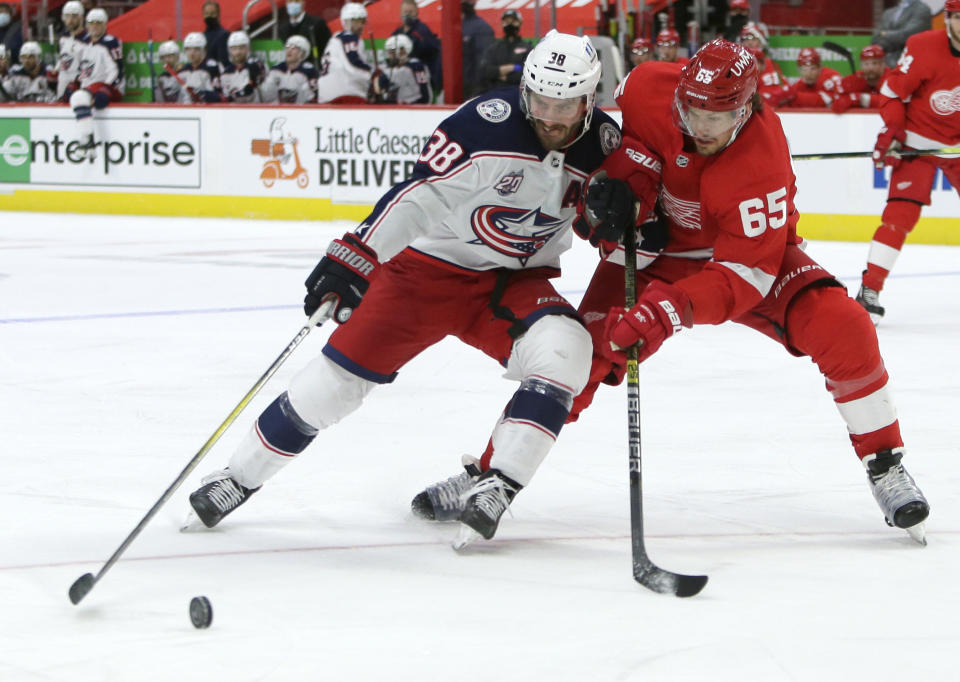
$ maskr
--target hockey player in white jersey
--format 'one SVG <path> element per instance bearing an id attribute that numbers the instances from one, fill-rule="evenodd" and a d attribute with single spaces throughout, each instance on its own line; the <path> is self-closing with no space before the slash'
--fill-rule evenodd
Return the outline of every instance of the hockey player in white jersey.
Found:
<path id="1" fill-rule="evenodd" d="M 176 73 L 176 77 L 181 86 L 179 102 L 184 104 L 195 103 L 214 103 L 222 101 L 220 82 L 220 65 L 216 60 L 206 58 L 207 41 L 203 33 L 194 32 L 188 34 L 184 40 L 184 50 L 187 61 Z"/>
<path id="2" fill-rule="evenodd" d="M 79 76 L 81 56 L 86 36 L 86 31 L 84 25 L 84 9 L 82 3 L 78 0 L 70 0 L 63 5 L 61 12 L 61 19 L 64 25 L 64 33 L 59 36 L 58 47 L 57 70 L 58 75 L 57 86 L 57 100 L 66 103 L 79 86 Z"/>
<path id="3" fill-rule="evenodd" d="M 352 104 L 366 103 L 369 83 L 374 71 L 371 60 L 363 47 L 362 34 L 367 17 L 367 11 L 361 3 L 347 2 L 341 9 L 340 17 L 343 29 L 329 40 L 321 59 L 317 101 L 321 103 Z"/>
<path id="4" fill-rule="evenodd" d="M 269 70 L 261 88 L 261 94 L 265 103 L 302 104 L 316 101 L 318 72 L 313 63 L 306 60 L 310 52 L 310 43 L 304 36 L 294 35 L 288 38 L 285 44 L 285 62 L 274 66 Z"/>
<path id="5" fill-rule="evenodd" d="M 372 101 L 379 103 L 398 104 L 428 104 L 432 102 L 432 92 L 429 69 L 420 60 L 410 57 L 413 47 L 413 41 L 406 35 L 401 33 L 390 36 L 384 43 L 385 61 L 380 72 L 371 81 Z"/>
<path id="6" fill-rule="evenodd" d="M 112 101 L 121 101 L 124 89 L 122 45 L 116 37 L 106 33 L 108 18 L 105 9 L 95 8 L 89 11 L 86 18 L 86 38 L 80 53 L 79 88 L 69 96 L 69 104 L 77 118 L 80 148 L 90 158 L 95 157 L 95 144 L 93 125 L 93 109 L 102 110 Z"/>
<path id="7" fill-rule="evenodd" d="M 161 69 L 155 78 L 156 83 L 154 95 L 154 101 L 160 103 L 175 103 L 180 101 L 183 87 L 177 73 L 180 66 L 180 46 L 174 40 L 162 42 L 157 51 Z"/>
<path id="8" fill-rule="evenodd" d="M 250 55 L 250 39 L 245 31 L 235 31 L 228 37 L 228 49 L 231 62 L 221 68 L 220 82 L 223 94 L 225 100 L 240 103 L 257 103 L 262 101 L 260 94 L 260 88 L 265 76 L 265 67 L 260 60 Z"/>
<path id="9" fill-rule="evenodd" d="M 3 81 L 3 88 L 14 102 L 38 102 L 47 103 L 55 101 L 56 95 L 54 90 L 56 73 L 42 62 L 42 51 L 39 44 L 34 41 L 28 41 L 22 44 L 20 52 L 20 64 L 14 65 Z"/>
<path id="10" fill-rule="evenodd" d="M 601 66 L 590 40 L 551 31 L 528 56 L 521 88 L 499 89 L 470 101 L 441 122 L 420 154 L 412 178 L 391 187 L 357 229 L 334 241 L 306 281 L 305 312 L 312 315 L 322 307 L 340 323 L 317 358 L 296 374 L 285 392 L 263 411 L 225 468 L 208 476 L 189 499 L 197 519 L 210 528 L 248 499 L 263 483 L 296 457 L 325 429 L 356 410 L 373 387 L 392 382 L 401 368 L 422 351 L 452 334 L 505 367 L 507 378 L 520 382 L 493 428 L 491 444 L 468 491 L 458 546 L 479 535 L 493 537 L 502 514 L 520 489 L 528 484 L 557 437 L 574 400 L 588 380 L 592 342 L 573 306 L 558 293 L 549 280 L 559 274 L 559 256 L 571 246 L 570 228 L 587 178 L 620 143 L 619 127 L 594 105 Z"/>

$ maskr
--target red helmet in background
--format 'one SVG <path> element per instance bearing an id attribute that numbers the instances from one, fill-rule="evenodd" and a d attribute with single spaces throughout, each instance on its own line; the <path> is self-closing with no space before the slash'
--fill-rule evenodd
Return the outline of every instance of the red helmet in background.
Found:
<path id="1" fill-rule="evenodd" d="M 679 45 L 680 39 L 678 32 L 673 29 L 665 29 L 657 34 L 655 42 L 657 46 L 664 46 Z"/>
<path id="2" fill-rule="evenodd" d="M 749 0 L 730 0 L 728 6 L 728 10 L 741 10 L 750 11 L 750 5 Z"/>
<path id="3" fill-rule="evenodd" d="M 751 38 L 759 40 L 764 47 L 768 47 L 768 34 L 764 25 L 753 22 L 748 22 L 741 30 L 738 38 L 741 43 L 745 39 L 749 39 Z"/>
<path id="4" fill-rule="evenodd" d="M 860 53 L 860 57 L 861 63 L 863 60 L 876 59 L 884 59 L 886 55 L 884 48 L 880 45 L 872 44 L 864 47 Z M 960 0 L 956 1 L 960 4 Z"/>
<path id="5" fill-rule="evenodd" d="M 631 51 L 633 54 L 642 55 L 648 53 L 652 48 L 652 44 L 650 40 L 646 38 L 641 37 L 634 40 L 631 46 Z"/>
<path id="6" fill-rule="evenodd" d="M 944 7 L 944 12 L 960 12 L 960 0 L 946 0 Z"/>
<path id="7" fill-rule="evenodd" d="M 819 53 L 814 48 L 806 47 L 801 49 L 798 55 L 797 62 L 798 66 L 808 66 L 813 65 L 818 67 L 821 63 L 821 59 Z"/>

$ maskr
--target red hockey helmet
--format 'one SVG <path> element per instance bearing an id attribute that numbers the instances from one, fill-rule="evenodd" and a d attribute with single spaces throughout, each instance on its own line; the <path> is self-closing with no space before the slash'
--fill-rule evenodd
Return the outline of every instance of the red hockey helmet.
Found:
<path id="1" fill-rule="evenodd" d="M 860 53 L 860 57 L 861 63 L 863 60 L 878 59 L 884 59 L 886 54 L 883 46 L 872 44 L 864 47 Z M 960 0 L 956 1 L 960 4 Z"/>
<path id="2" fill-rule="evenodd" d="M 740 43 L 747 39 L 753 39 L 758 40 L 765 48 L 768 44 L 767 34 L 761 26 L 754 22 L 748 22 L 741 30 L 738 39 Z"/>
<path id="3" fill-rule="evenodd" d="M 798 66 L 808 66 L 813 65 L 818 67 L 821 63 L 821 59 L 819 53 L 814 48 L 806 47 L 800 50 L 797 60 Z"/>
<path id="4" fill-rule="evenodd" d="M 710 111 L 734 111 L 746 105 L 756 90 L 758 83 L 757 61 L 743 46 L 718 38 L 703 46 L 683 68 L 675 94 L 675 103 L 682 108 L 693 107 Z"/>
<path id="5" fill-rule="evenodd" d="M 728 10 L 739 10 L 750 11 L 750 5 L 749 0 L 729 0 Z"/>
<path id="6" fill-rule="evenodd" d="M 960 12 L 960 0 L 946 0 L 943 8 L 944 12 Z"/>
<path id="7" fill-rule="evenodd" d="M 642 55 L 648 53 L 652 48 L 651 40 L 641 37 L 634 40 L 631 46 L 631 53 L 638 55 Z"/>
<path id="8" fill-rule="evenodd" d="M 664 29 L 656 35 L 656 46 L 664 46 L 679 45 L 680 39 L 678 32 L 673 29 Z"/>

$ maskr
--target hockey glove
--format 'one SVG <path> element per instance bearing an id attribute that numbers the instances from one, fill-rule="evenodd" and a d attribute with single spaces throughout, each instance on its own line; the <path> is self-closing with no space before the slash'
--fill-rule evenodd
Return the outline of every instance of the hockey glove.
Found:
<path id="1" fill-rule="evenodd" d="M 642 362 L 656 352 L 665 340 L 685 327 L 692 327 L 693 319 L 692 307 L 688 296 L 678 287 L 661 282 L 653 282 L 644 290 L 635 306 L 628 311 L 621 308 L 613 308 L 607 316 L 604 333 L 607 342 L 600 345 L 601 352 L 615 364 L 626 364 L 626 354 L 624 349 L 638 343 L 638 361 Z"/>
<path id="2" fill-rule="evenodd" d="M 900 153 L 905 141 L 905 133 L 902 128 L 886 125 L 880 129 L 873 153 L 874 166 L 878 169 L 882 169 L 886 164 L 895 169 L 900 165 L 902 158 Z"/>
<path id="3" fill-rule="evenodd" d="M 575 232 L 582 238 L 588 240 L 592 246 L 599 247 L 606 253 L 612 252 L 627 230 L 635 227 L 635 200 L 628 184 L 622 180 L 607 177 L 605 171 L 599 169 L 588 178 L 586 195 L 578 205 L 578 214 L 573 226 Z"/>
<path id="4" fill-rule="evenodd" d="M 588 382 L 584 389 L 574 398 L 572 407 L 564 423 L 571 423 L 577 421 L 579 414 L 591 404 L 597 389 L 601 383 L 614 386 L 619 385 L 622 381 L 626 372 L 625 364 L 615 364 L 608 357 L 595 353 L 593 357 Z"/>
<path id="5" fill-rule="evenodd" d="M 322 258 L 305 282 L 307 292 L 304 302 L 304 310 L 309 318 L 324 302 L 332 299 L 336 301 L 333 317 L 337 323 L 343 323 L 347 321 L 367 290 L 380 265 L 375 252 L 352 233 L 347 233 L 340 239 L 333 240 L 328 248 L 327 254 Z"/>
<path id="6" fill-rule="evenodd" d="M 662 171 L 662 160 L 644 144 L 633 137 L 625 136 L 619 148 L 612 153 L 603 161 L 602 168 L 610 177 L 626 180 L 635 198 L 636 209 L 635 214 L 640 222 L 646 222 L 656 203 L 658 197 Z"/>
<path id="7" fill-rule="evenodd" d="M 857 95 L 854 93 L 844 93 L 839 95 L 832 101 L 831 108 L 834 113 L 841 114 L 847 111 L 858 102 Z"/>

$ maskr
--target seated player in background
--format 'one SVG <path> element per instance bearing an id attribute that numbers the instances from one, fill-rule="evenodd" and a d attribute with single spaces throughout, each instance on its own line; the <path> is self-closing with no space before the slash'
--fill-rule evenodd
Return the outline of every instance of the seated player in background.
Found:
<path id="1" fill-rule="evenodd" d="M 250 39 L 245 31 L 235 31 L 230 34 L 227 42 L 230 62 L 221 69 L 220 82 L 222 92 L 225 100 L 230 102 L 245 103 L 257 103 L 262 101 L 260 94 L 260 87 L 265 77 L 265 67 L 261 61 L 250 54 Z"/>
<path id="2" fill-rule="evenodd" d="M 660 31 L 657 35 L 655 41 L 657 60 L 663 62 L 683 64 L 687 62 L 688 58 L 678 56 L 680 40 L 678 32 L 671 28 Z"/>
<path id="3" fill-rule="evenodd" d="M 371 60 L 363 46 L 362 33 L 367 17 L 367 11 L 362 4 L 355 2 L 348 2 L 341 7 L 340 18 L 343 29 L 329 40 L 322 56 L 317 84 L 317 101 L 321 103 L 346 104 L 361 104 L 366 102 L 369 84 L 374 71 Z"/>
<path id="4" fill-rule="evenodd" d="M 759 76 L 758 91 L 766 104 L 773 107 L 779 107 L 789 99 L 790 87 L 776 61 L 767 57 L 767 51 L 769 46 L 766 34 L 758 24 L 751 22 L 744 26 L 739 35 L 739 42 L 748 49 L 758 62 Z"/>
<path id="5" fill-rule="evenodd" d="M 26 41 L 20 49 L 20 64 L 13 66 L 3 81 L 3 88 L 12 101 L 23 102 L 35 102 L 48 103 L 56 100 L 56 72 L 48 67 L 42 60 L 42 51 L 40 45 L 34 41 Z"/>
<path id="6" fill-rule="evenodd" d="M 655 60 L 652 43 L 649 39 L 640 37 L 634 40 L 631 46 L 629 56 L 631 69 L 639 64 Z"/>
<path id="7" fill-rule="evenodd" d="M 830 68 L 821 66 L 821 57 L 815 48 L 805 47 L 800 50 L 797 61 L 800 73 L 800 78 L 790 86 L 785 106 L 797 108 L 801 107 L 814 108 L 829 108 L 840 91 L 841 78 L 838 72 Z"/>
<path id="8" fill-rule="evenodd" d="M 169 40 L 160 44 L 157 51 L 158 58 L 160 62 L 160 69 L 155 79 L 154 101 L 161 103 L 177 103 L 181 101 L 181 95 L 183 88 L 177 74 L 180 64 L 180 47 L 175 41 Z"/>
<path id="9" fill-rule="evenodd" d="M 285 61 L 272 67 L 268 72 L 260 89 L 261 95 L 265 103 L 301 104 L 316 101 L 318 72 L 313 63 L 307 60 L 310 50 L 310 43 L 305 37 L 298 35 L 291 35 L 285 43 Z"/>
<path id="10" fill-rule="evenodd" d="M 430 73 L 426 66 L 415 58 L 410 57 L 413 46 L 412 40 L 403 33 L 391 35 L 384 43 L 385 61 L 382 70 L 378 70 L 371 79 L 369 100 L 376 103 L 401 104 L 430 104 L 432 100 Z"/>
<path id="11" fill-rule="evenodd" d="M 223 101 L 220 84 L 220 63 L 214 59 L 207 57 L 207 41 L 203 33 L 195 32 L 187 35 L 184 40 L 184 50 L 187 61 L 176 73 L 176 77 L 181 86 L 180 97 L 180 103 L 188 104 L 209 103 L 217 103 Z"/>
<path id="12" fill-rule="evenodd" d="M 880 88 L 890 69 L 886 66 L 884 49 L 878 45 L 867 45 L 860 52 L 860 70 L 843 78 L 838 92 L 833 101 L 831 107 L 835 113 L 843 113 L 852 107 L 869 108 L 877 108 L 880 103 Z"/>
<path id="13" fill-rule="evenodd" d="M 79 147 L 89 159 L 96 156 L 93 120 L 93 111 L 105 109 L 110 101 L 121 101 L 124 89 L 122 45 L 118 39 L 106 32 L 108 18 L 105 9 L 95 8 L 88 12 L 86 20 L 86 35 L 83 42 L 74 45 L 79 61 L 77 79 L 67 86 L 65 93 L 69 93 L 69 104 L 77 120 Z"/>

